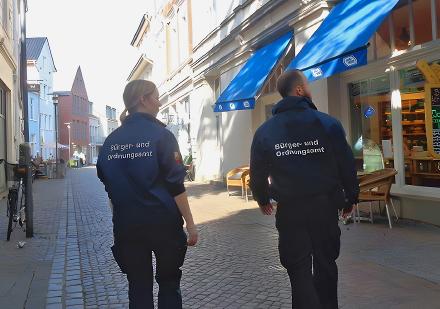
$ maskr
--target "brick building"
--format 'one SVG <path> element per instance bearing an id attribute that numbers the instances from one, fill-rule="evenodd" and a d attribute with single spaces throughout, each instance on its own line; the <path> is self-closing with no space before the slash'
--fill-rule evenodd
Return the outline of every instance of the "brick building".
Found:
<path id="1" fill-rule="evenodd" d="M 88 160 L 89 156 L 87 152 L 90 137 L 89 130 L 89 102 L 84 81 L 80 66 L 78 68 L 70 91 L 65 91 L 55 92 L 54 95 L 58 96 L 59 110 L 59 119 L 60 135 L 59 142 L 64 145 L 69 145 L 69 139 L 70 141 L 70 149 L 60 150 L 60 157 L 66 161 L 76 155 L 84 160 Z"/>

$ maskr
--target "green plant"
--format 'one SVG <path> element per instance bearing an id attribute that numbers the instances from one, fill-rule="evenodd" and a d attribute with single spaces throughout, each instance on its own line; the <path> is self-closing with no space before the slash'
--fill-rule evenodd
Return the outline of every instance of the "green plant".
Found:
<path id="1" fill-rule="evenodd" d="M 23 143 L 22 142 L 19 146 L 19 157 L 20 159 L 24 159 L 25 157 L 25 153 L 26 145 Z"/>

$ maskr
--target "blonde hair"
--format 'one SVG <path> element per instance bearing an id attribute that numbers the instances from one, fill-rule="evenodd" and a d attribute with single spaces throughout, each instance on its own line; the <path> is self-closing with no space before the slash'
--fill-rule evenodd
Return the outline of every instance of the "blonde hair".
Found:
<path id="1" fill-rule="evenodd" d="M 141 101 L 142 96 L 146 97 L 152 94 L 156 91 L 157 87 L 153 82 L 145 80 L 133 80 L 127 84 L 124 90 L 123 96 L 123 100 L 125 105 L 125 110 L 121 113 L 120 118 L 121 123 L 123 123 L 128 113 L 132 112 Z"/>

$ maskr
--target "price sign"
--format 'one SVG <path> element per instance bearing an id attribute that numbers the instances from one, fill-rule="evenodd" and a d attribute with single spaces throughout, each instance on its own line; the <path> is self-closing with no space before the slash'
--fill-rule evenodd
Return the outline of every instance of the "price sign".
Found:
<path id="1" fill-rule="evenodd" d="M 426 115 L 426 132 L 428 143 L 428 154 L 434 157 L 440 158 L 440 84 L 431 84 L 427 83 L 429 84 L 425 84 L 426 100 L 426 107 L 425 111 Z"/>

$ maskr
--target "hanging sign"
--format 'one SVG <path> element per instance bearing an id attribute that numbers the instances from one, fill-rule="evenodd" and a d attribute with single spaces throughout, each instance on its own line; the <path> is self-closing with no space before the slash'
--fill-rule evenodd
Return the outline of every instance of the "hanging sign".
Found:
<path id="1" fill-rule="evenodd" d="M 427 82 L 424 86 L 425 88 L 425 110 L 426 132 L 428 151 L 429 156 L 440 158 L 440 67 L 437 63 L 430 66 L 425 60 L 420 60 L 417 64 L 417 68 L 423 75 Z"/>
<path id="2" fill-rule="evenodd" d="M 426 100 L 426 128 L 428 144 L 428 153 L 432 156 L 436 157 L 440 157 L 440 84 L 425 84 Z"/>
<path id="3" fill-rule="evenodd" d="M 28 92 L 40 92 L 40 84 L 27 84 L 27 88 Z"/>

